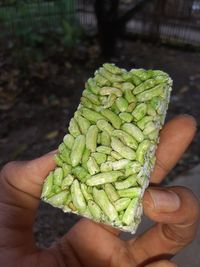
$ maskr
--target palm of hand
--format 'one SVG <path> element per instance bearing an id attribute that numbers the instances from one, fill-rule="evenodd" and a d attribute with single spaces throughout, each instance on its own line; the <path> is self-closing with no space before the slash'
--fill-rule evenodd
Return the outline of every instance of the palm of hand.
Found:
<path id="1" fill-rule="evenodd" d="M 8 164 L 1 172 L 0 203 L 0 262 L 2 266 L 11 267 L 26 266 L 46 266 L 50 267 L 69 266 L 77 267 L 82 266 L 94 267 L 107 266 L 114 267 L 121 266 L 126 267 L 141 266 L 156 259 L 164 259 L 170 255 L 174 254 L 193 239 L 198 222 L 199 205 L 194 196 L 188 190 L 179 188 L 172 188 L 169 190 L 177 193 L 183 202 L 178 211 L 169 210 L 171 213 L 161 210 L 158 212 L 155 208 L 150 193 L 146 192 L 144 198 L 144 210 L 149 217 L 159 223 L 135 240 L 124 241 L 118 238 L 119 233 L 116 229 L 87 220 L 82 220 L 78 223 L 60 240 L 49 249 L 41 250 L 36 248 L 32 233 L 32 226 L 39 201 L 43 180 L 49 171 L 55 167 L 53 160 L 52 153 L 29 162 L 13 163 Z M 161 142 L 157 151 L 157 164 L 151 178 L 151 182 L 159 183 L 165 175 L 175 164 L 183 152 L 191 141 L 195 131 L 195 125 L 193 119 L 186 117 L 180 117 L 173 120 L 166 125 L 161 135 Z M 167 261 L 165 266 L 175 266 Z M 182 131 L 177 132 L 182 126 Z M 151 266 L 162 266 L 156 264 Z M 192 205 L 193 209 L 188 210 Z M 185 224 L 185 228 L 181 227 Z"/>

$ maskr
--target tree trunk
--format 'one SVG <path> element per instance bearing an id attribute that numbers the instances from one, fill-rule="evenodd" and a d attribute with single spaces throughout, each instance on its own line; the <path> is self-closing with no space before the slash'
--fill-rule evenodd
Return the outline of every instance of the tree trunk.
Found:
<path id="1" fill-rule="evenodd" d="M 117 37 L 119 32 L 117 26 L 116 28 L 116 24 L 118 17 L 119 0 L 96 0 L 95 3 L 95 11 L 97 20 L 98 28 L 99 39 L 102 51 L 102 54 L 107 58 L 109 58 L 115 54 L 116 43 Z"/>

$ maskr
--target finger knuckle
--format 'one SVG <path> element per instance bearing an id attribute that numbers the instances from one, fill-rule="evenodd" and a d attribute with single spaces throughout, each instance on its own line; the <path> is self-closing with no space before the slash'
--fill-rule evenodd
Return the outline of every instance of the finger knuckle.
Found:
<path id="1" fill-rule="evenodd" d="M 185 209 L 189 210 L 188 211 L 188 216 L 193 223 L 199 220 L 200 214 L 200 205 L 199 201 L 192 190 L 188 188 L 180 186 L 178 187 L 174 187 L 174 189 L 180 196 L 183 200 L 185 204 Z"/>
<path id="2" fill-rule="evenodd" d="M 10 173 L 11 169 L 13 169 L 13 168 L 16 164 L 16 162 L 15 161 L 11 161 L 11 162 L 6 163 L 2 168 L 0 172 L 0 176 L 5 177 L 9 176 L 9 171 Z"/>
<path id="3" fill-rule="evenodd" d="M 167 224 L 163 224 L 162 227 L 162 231 L 165 238 L 171 242 L 177 244 L 175 245 L 179 247 L 183 247 L 187 244 L 191 242 L 193 238 L 192 239 L 191 235 L 185 235 L 181 234 L 177 231 L 173 231 L 175 230 L 173 229 Z"/>

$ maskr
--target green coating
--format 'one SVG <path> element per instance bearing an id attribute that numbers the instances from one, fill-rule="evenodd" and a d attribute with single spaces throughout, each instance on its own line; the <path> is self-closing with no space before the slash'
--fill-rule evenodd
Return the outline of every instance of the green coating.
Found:
<path id="1" fill-rule="evenodd" d="M 63 169 L 60 167 L 59 167 L 55 169 L 53 174 L 54 180 L 54 185 L 56 185 L 60 186 L 62 184 L 63 176 Z"/>
<path id="2" fill-rule="evenodd" d="M 133 117 L 130 113 L 126 112 L 121 112 L 119 115 L 120 119 L 125 122 L 131 122 L 133 119 Z"/>
<path id="3" fill-rule="evenodd" d="M 87 90 L 84 90 L 82 95 L 86 98 L 88 98 L 88 99 L 92 104 L 99 105 L 100 103 L 99 99 L 97 98 L 99 97 Z"/>
<path id="4" fill-rule="evenodd" d="M 147 114 L 150 116 L 155 117 L 157 115 L 156 110 L 152 107 L 150 103 L 148 103 L 147 106 Z"/>
<path id="5" fill-rule="evenodd" d="M 121 222 L 124 215 L 124 212 L 126 211 L 122 210 L 120 211 L 119 212 L 119 218 Z"/>
<path id="6" fill-rule="evenodd" d="M 167 76 L 169 80 L 169 76 L 164 72 L 160 70 L 153 70 L 152 78 L 153 77 L 160 76 L 160 75 L 165 77 L 166 76 Z"/>
<path id="7" fill-rule="evenodd" d="M 63 141 L 66 146 L 68 149 L 72 149 L 74 142 L 75 139 L 74 138 L 71 134 L 68 134 L 64 136 Z"/>
<path id="8" fill-rule="evenodd" d="M 108 161 L 116 161 L 116 159 L 110 155 L 108 155 L 107 160 Z M 112 150 L 111 154 L 113 152 Z"/>
<path id="9" fill-rule="evenodd" d="M 159 132 L 163 125 L 168 104 L 172 81 L 166 73 L 159 71 L 140 69 L 133 69 L 129 71 L 119 68 L 113 64 L 105 63 L 85 84 L 80 103 L 69 124 L 68 131 L 54 156 L 56 166 L 55 170 L 50 172 L 44 182 L 41 199 L 61 209 L 65 212 L 72 212 L 94 220 L 101 223 L 105 223 L 126 231 L 134 232 L 139 223 L 142 211 L 141 206 L 143 193 L 148 184 L 148 180 L 156 160 L 155 151 L 159 138 Z"/>
<path id="10" fill-rule="evenodd" d="M 81 161 L 83 153 L 84 152 L 86 139 L 84 135 L 81 135 L 77 136 L 74 142 L 70 156 L 72 165 L 74 167 L 78 165 Z"/>
<path id="11" fill-rule="evenodd" d="M 156 84 L 163 83 L 169 83 L 170 85 L 169 77 L 165 75 L 158 75 L 154 77 L 154 78 L 156 82 Z"/>
<path id="12" fill-rule="evenodd" d="M 155 86 L 156 84 L 156 83 L 155 79 L 151 79 L 147 80 L 143 83 L 136 87 L 133 91 L 133 93 L 137 95 L 138 94 Z"/>
<path id="13" fill-rule="evenodd" d="M 157 86 L 153 88 L 148 90 L 141 93 L 136 96 L 138 101 L 142 102 L 145 101 L 151 100 L 153 97 L 160 96 L 162 97 L 164 93 L 164 88 L 165 84 L 161 84 L 157 85 Z"/>
<path id="14" fill-rule="evenodd" d="M 92 122 L 95 122 L 95 124 L 98 120 L 103 119 L 105 118 L 100 114 L 99 113 L 87 108 L 81 108 L 82 115 L 87 119 Z"/>
<path id="15" fill-rule="evenodd" d="M 135 120 L 138 121 L 142 119 L 146 114 L 147 110 L 147 105 L 144 103 L 140 103 L 142 104 L 137 105 L 135 109 L 133 110 L 132 114 Z"/>
<path id="16" fill-rule="evenodd" d="M 127 112 L 132 112 L 136 106 L 136 103 L 134 102 L 132 103 L 130 103 L 127 109 Z"/>
<path id="17" fill-rule="evenodd" d="M 153 117 L 151 116 L 147 116 L 143 117 L 140 121 L 137 122 L 138 127 L 142 130 L 144 130 L 145 127 L 147 123 L 153 120 Z"/>
<path id="18" fill-rule="evenodd" d="M 156 130 L 150 133 L 148 137 L 149 137 L 150 140 L 155 141 L 158 139 L 159 130 L 157 128 Z"/>
<path id="19" fill-rule="evenodd" d="M 105 162 L 107 158 L 107 155 L 103 153 L 99 152 L 93 152 L 95 153 L 91 153 L 91 155 L 99 165 Z"/>
<path id="20" fill-rule="evenodd" d="M 72 183 L 74 179 L 74 177 L 70 174 L 69 174 L 62 180 L 61 189 L 63 190 L 69 187 Z"/>
<path id="21" fill-rule="evenodd" d="M 131 135 L 132 137 L 136 139 L 136 141 L 141 142 L 143 141 L 144 137 L 143 133 L 142 132 L 138 127 L 133 124 L 129 123 L 124 123 L 121 128 L 123 130 L 127 133 Z"/>
<path id="22" fill-rule="evenodd" d="M 119 160 L 123 158 L 119 153 L 115 151 L 111 151 L 110 155 L 116 160 Z"/>
<path id="23" fill-rule="evenodd" d="M 82 105 L 86 108 L 93 109 L 93 105 L 90 100 L 84 97 L 81 97 L 80 101 Z"/>
<path id="24" fill-rule="evenodd" d="M 115 182 L 115 187 L 117 190 L 129 188 L 133 186 L 136 186 L 137 184 L 137 175 L 132 175 L 130 176 L 124 180 L 123 181 Z"/>
<path id="25" fill-rule="evenodd" d="M 92 218 L 92 215 L 89 209 L 89 207 L 87 206 L 84 212 L 83 212 L 83 216 L 87 218 Z M 88 204 L 87 204 L 88 205 Z"/>
<path id="26" fill-rule="evenodd" d="M 114 104 L 111 106 L 111 111 L 113 111 L 117 116 L 120 112 L 120 111 L 117 106 L 116 103 L 112 103 Z"/>
<path id="27" fill-rule="evenodd" d="M 124 96 L 126 100 L 127 100 L 129 104 L 133 102 L 136 102 L 137 101 L 135 96 L 133 95 L 132 90 L 133 89 L 127 89 L 125 90 L 124 91 Z"/>
<path id="28" fill-rule="evenodd" d="M 79 181 L 84 182 L 90 177 L 90 175 L 85 168 L 81 166 L 78 166 L 72 169 L 72 173 L 74 176 L 74 177 L 79 179 Z"/>
<path id="29" fill-rule="evenodd" d="M 100 95 L 101 95 L 103 96 L 112 94 L 118 97 L 122 96 L 122 91 L 116 88 L 112 87 L 102 87 L 100 91 Z"/>
<path id="30" fill-rule="evenodd" d="M 118 199 L 114 204 L 115 208 L 118 212 L 125 210 L 128 206 L 130 204 L 131 200 L 130 198 L 122 198 Z"/>
<path id="31" fill-rule="evenodd" d="M 136 151 L 136 160 L 142 164 L 144 163 L 146 153 L 147 153 L 149 148 L 151 144 L 152 143 L 148 140 L 144 140 L 144 141 L 140 143 Z"/>
<path id="32" fill-rule="evenodd" d="M 119 82 L 123 82 L 123 79 L 121 75 L 117 75 L 112 73 L 109 71 L 108 71 L 104 68 L 100 68 L 98 72 L 99 72 L 100 75 L 104 77 L 111 83 Z"/>
<path id="33" fill-rule="evenodd" d="M 103 76 L 98 73 L 96 74 L 95 75 L 94 79 L 98 86 L 99 85 L 100 87 L 105 86 L 110 86 L 110 81 Z"/>
<path id="34" fill-rule="evenodd" d="M 82 164 L 87 162 L 89 158 L 90 154 L 90 150 L 87 148 L 85 148 L 85 149 L 82 156 L 82 161 L 81 159 Z"/>
<path id="35" fill-rule="evenodd" d="M 135 199 L 132 199 L 127 208 L 122 219 L 122 222 L 127 225 L 129 225 L 134 222 L 134 214 L 136 213 L 137 205 L 139 201 L 138 198 L 133 198 Z"/>
<path id="36" fill-rule="evenodd" d="M 70 134 L 75 137 L 76 137 L 81 134 L 77 123 L 75 119 L 73 117 L 70 121 L 68 131 L 69 129 Z"/>
<path id="37" fill-rule="evenodd" d="M 112 150 L 109 146 L 98 146 L 96 150 L 98 152 L 106 154 L 110 154 Z"/>
<path id="38" fill-rule="evenodd" d="M 78 116 L 81 116 L 81 113 L 79 109 L 74 112 L 74 116 L 75 120 Z"/>
<path id="39" fill-rule="evenodd" d="M 59 155 L 60 159 L 64 162 L 63 163 L 71 164 L 70 154 L 64 154 L 66 155 L 60 154 Z M 61 167 L 62 167 L 62 166 L 61 165 Z"/>
<path id="40" fill-rule="evenodd" d="M 88 130 L 86 136 L 86 148 L 90 150 L 91 152 L 95 152 L 96 151 L 97 143 L 98 131 L 98 127 L 95 125 L 91 125 Z"/>
<path id="41" fill-rule="evenodd" d="M 77 211 L 77 209 L 74 205 L 73 202 L 70 202 L 68 205 L 71 210 L 73 211 Z M 66 208 L 66 207 L 65 206 L 65 208 Z M 84 212 L 84 211 L 83 210 L 83 212 Z"/>
<path id="42" fill-rule="evenodd" d="M 122 72 L 122 70 L 118 67 L 113 64 L 105 63 L 104 62 L 103 66 L 105 69 L 113 74 L 121 74 Z"/>
<path id="43" fill-rule="evenodd" d="M 118 215 L 116 210 L 112 203 L 109 200 L 104 190 L 99 190 L 95 188 L 93 190 L 93 194 L 95 202 L 96 202 L 103 211 L 105 214 L 109 219 L 112 222 L 118 219 Z"/>
<path id="44" fill-rule="evenodd" d="M 118 129 L 120 128 L 121 124 L 121 120 L 115 113 L 108 109 L 105 109 L 101 111 L 101 114 L 110 121 L 113 126 L 114 127 Z"/>
<path id="45" fill-rule="evenodd" d="M 102 212 L 100 208 L 93 200 L 89 200 L 88 203 L 88 207 L 90 211 L 90 212 L 95 220 L 100 220 L 102 216 Z"/>
<path id="46" fill-rule="evenodd" d="M 131 83 L 129 82 L 125 82 L 121 84 L 121 87 L 122 91 L 126 92 L 124 91 L 128 90 L 133 90 L 135 86 Z"/>
<path id="47" fill-rule="evenodd" d="M 135 174 L 140 172 L 141 168 L 141 164 L 137 161 L 134 161 L 130 162 L 130 163 L 126 165 L 125 171 L 125 175 L 128 176 L 132 174 Z"/>
<path id="48" fill-rule="evenodd" d="M 97 85 L 95 81 L 93 80 L 95 79 L 89 78 L 87 82 L 86 87 L 86 89 L 88 85 L 90 91 L 95 94 L 97 95 L 99 93 L 100 87 L 98 86 Z"/>
<path id="49" fill-rule="evenodd" d="M 120 154 L 120 155 L 126 159 L 133 160 L 135 159 L 136 155 L 133 149 L 129 148 L 129 147 L 124 145 L 118 138 L 114 137 L 112 137 L 111 140 L 111 145 L 112 149 Z"/>
<path id="50" fill-rule="evenodd" d="M 115 94 L 110 94 L 106 100 L 103 105 L 104 108 L 110 108 L 114 103 L 116 99 L 117 98 Z"/>
<path id="51" fill-rule="evenodd" d="M 51 193 L 53 185 L 53 181 L 54 177 L 53 178 L 53 173 L 52 170 L 46 178 L 44 182 L 41 196 L 42 198 L 46 197 Z"/>
<path id="52" fill-rule="evenodd" d="M 93 199 L 92 195 L 88 192 L 88 189 L 86 185 L 82 183 L 80 185 L 81 190 L 83 195 L 86 200 L 86 201 L 93 200 Z"/>
<path id="53" fill-rule="evenodd" d="M 124 98 L 122 97 L 120 97 L 116 99 L 115 103 L 118 108 L 120 111 L 121 112 L 125 112 L 127 110 L 128 106 L 128 101 Z"/>
<path id="54" fill-rule="evenodd" d="M 87 206 L 86 207 L 86 202 L 82 193 L 82 191 L 81 191 L 79 182 L 76 180 L 74 180 L 71 186 L 71 189 L 72 201 L 74 205 L 77 209 L 79 212 L 83 212 L 85 211 Z"/>
<path id="55" fill-rule="evenodd" d="M 130 72 L 126 72 L 122 74 L 122 77 L 124 81 L 129 82 L 132 80 L 132 76 Z M 131 83 L 131 85 L 132 85 L 132 84 Z"/>
<path id="56" fill-rule="evenodd" d="M 106 131 L 102 131 L 100 139 L 101 140 L 100 143 L 104 146 L 110 146 L 111 140 L 110 136 Z"/>
<path id="57" fill-rule="evenodd" d="M 117 88 L 123 91 L 122 88 L 122 84 L 124 83 L 120 83 L 116 82 L 112 84 L 114 88 Z"/>
<path id="58" fill-rule="evenodd" d="M 110 136 L 114 130 L 114 129 L 111 125 L 110 123 L 105 120 L 98 120 L 97 123 L 97 127 L 102 131 L 104 131 L 107 132 Z"/>
<path id="59" fill-rule="evenodd" d="M 99 113 L 101 111 L 102 107 L 103 106 L 93 104 L 93 110 Z"/>
<path id="60" fill-rule="evenodd" d="M 53 195 L 54 195 L 60 192 L 61 190 L 61 186 L 56 185 L 54 184 L 52 188 Z M 50 198 L 52 195 L 49 196 L 49 197 Z"/>
<path id="61" fill-rule="evenodd" d="M 66 200 L 64 204 L 66 206 L 68 206 L 72 200 L 72 196 L 70 192 L 68 192 L 68 195 Z"/>
<path id="62" fill-rule="evenodd" d="M 140 82 L 142 82 L 140 78 L 135 75 L 132 75 L 132 81 L 135 86 L 139 86 L 138 85 L 142 83 Z"/>
<path id="63" fill-rule="evenodd" d="M 115 182 L 120 176 L 123 176 L 123 173 L 119 171 L 110 171 L 108 172 L 100 173 L 92 176 L 87 179 L 86 184 L 89 186 L 95 186 L 104 184 L 109 183 Z"/>
<path id="64" fill-rule="evenodd" d="M 108 183 L 109 184 L 105 184 L 104 188 L 106 193 L 108 197 L 112 203 L 116 201 L 118 198 L 119 200 L 119 196 L 116 190 L 112 184 Z"/>
<path id="65" fill-rule="evenodd" d="M 65 163 L 71 164 L 70 155 L 70 150 L 66 147 L 64 143 L 61 143 L 58 148 L 58 152 L 60 153 L 59 155 L 62 161 L 67 162 Z"/>
<path id="66" fill-rule="evenodd" d="M 154 75 L 153 70 L 145 70 L 141 68 L 142 69 L 134 69 L 133 68 L 132 73 L 137 76 L 143 81 L 150 79 L 153 75 L 153 73 Z"/>
<path id="67" fill-rule="evenodd" d="M 59 208 L 59 206 L 64 204 L 67 199 L 68 193 L 67 191 L 62 191 L 58 193 L 49 198 L 48 198 L 47 202 L 53 205 L 54 206 L 58 206 Z"/>
<path id="68" fill-rule="evenodd" d="M 113 170 L 120 170 L 125 168 L 130 162 L 129 160 L 125 159 L 120 159 L 120 160 L 113 162 L 112 165 Z"/>
<path id="69" fill-rule="evenodd" d="M 120 197 L 125 197 L 132 198 L 139 197 L 141 193 L 141 188 L 139 187 L 135 187 L 131 188 L 118 190 L 118 193 Z"/>
<path id="70" fill-rule="evenodd" d="M 151 133 L 157 129 L 156 125 L 151 121 L 149 122 L 145 125 L 145 127 L 143 131 L 144 135 L 148 135 L 147 136 Z"/>
<path id="71" fill-rule="evenodd" d="M 89 121 L 83 117 L 81 116 L 77 116 L 76 119 L 79 127 L 82 134 L 86 134 L 88 130 L 88 129 L 90 126 L 91 125 Z"/>
<path id="72" fill-rule="evenodd" d="M 93 175 L 99 172 L 100 170 L 98 165 L 93 157 L 90 157 L 88 161 L 87 162 L 87 167 L 90 174 Z"/>
<path id="73" fill-rule="evenodd" d="M 54 156 L 54 160 L 57 166 L 58 166 L 62 167 L 64 163 L 58 154 L 55 154 Z"/>
<path id="74" fill-rule="evenodd" d="M 101 164 L 100 169 L 101 172 L 103 173 L 112 171 L 112 161 L 108 161 L 106 162 Z"/>
<path id="75" fill-rule="evenodd" d="M 137 149 L 138 145 L 137 141 L 129 134 L 124 131 L 120 130 L 117 130 L 113 131 L 112 135 L 115 137 L 119 138 L 124 144 L 131 148 L 136 149 Z"/>

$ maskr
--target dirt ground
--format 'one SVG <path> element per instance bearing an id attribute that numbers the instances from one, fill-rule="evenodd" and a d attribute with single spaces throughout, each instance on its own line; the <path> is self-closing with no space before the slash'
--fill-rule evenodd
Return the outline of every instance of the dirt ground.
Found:
<path id="1" fill-rule="evenodd" d="M 6 53 L 0 51 L 0 120 L 1 124 L 0 131 L 0 166 L 9 161 L 14 160 L 32 159 L 49 151 L 55 149 L 62 139 L 69 121 L 78 104 L 81 93 L 84 87 L 84 83 L 92 74 L 95 69 L 101 65 L 103 61 L 99 56 L 99 51 L 98 46 L 94 45 L 89 47 L 79 47 L 73 57 L 61 56 L 59 53 L 46 59 L 39 63 L 34 63 L 28 64 L 21 69 L 14 66 Z M 145 43 L 128 41 L 118 46 L 118 56 L 110 61 L 117 63 L 121 67 L 129 68 L 138 67 L 161 69 L 169 73 L 174 81 L 174 88 L 172 94 L 167 120 L 177 115 L 186 113 L 194 116 L 200 124 L 200 53 L 188 51 Z M 48 246 L 55 240 L 61 236 L 78 220 L 77 216 L 64 214 L 60 211 L 45 204 L 41 203 L 35 225 L 34 232 L 37 242 L 41 246 Z M 190 147 L 169 176 L 168 180 L 175 179 L 176 176 L 186 171 L 200 162 L 200 132 L 198 128 L 196 137 Z"/>

